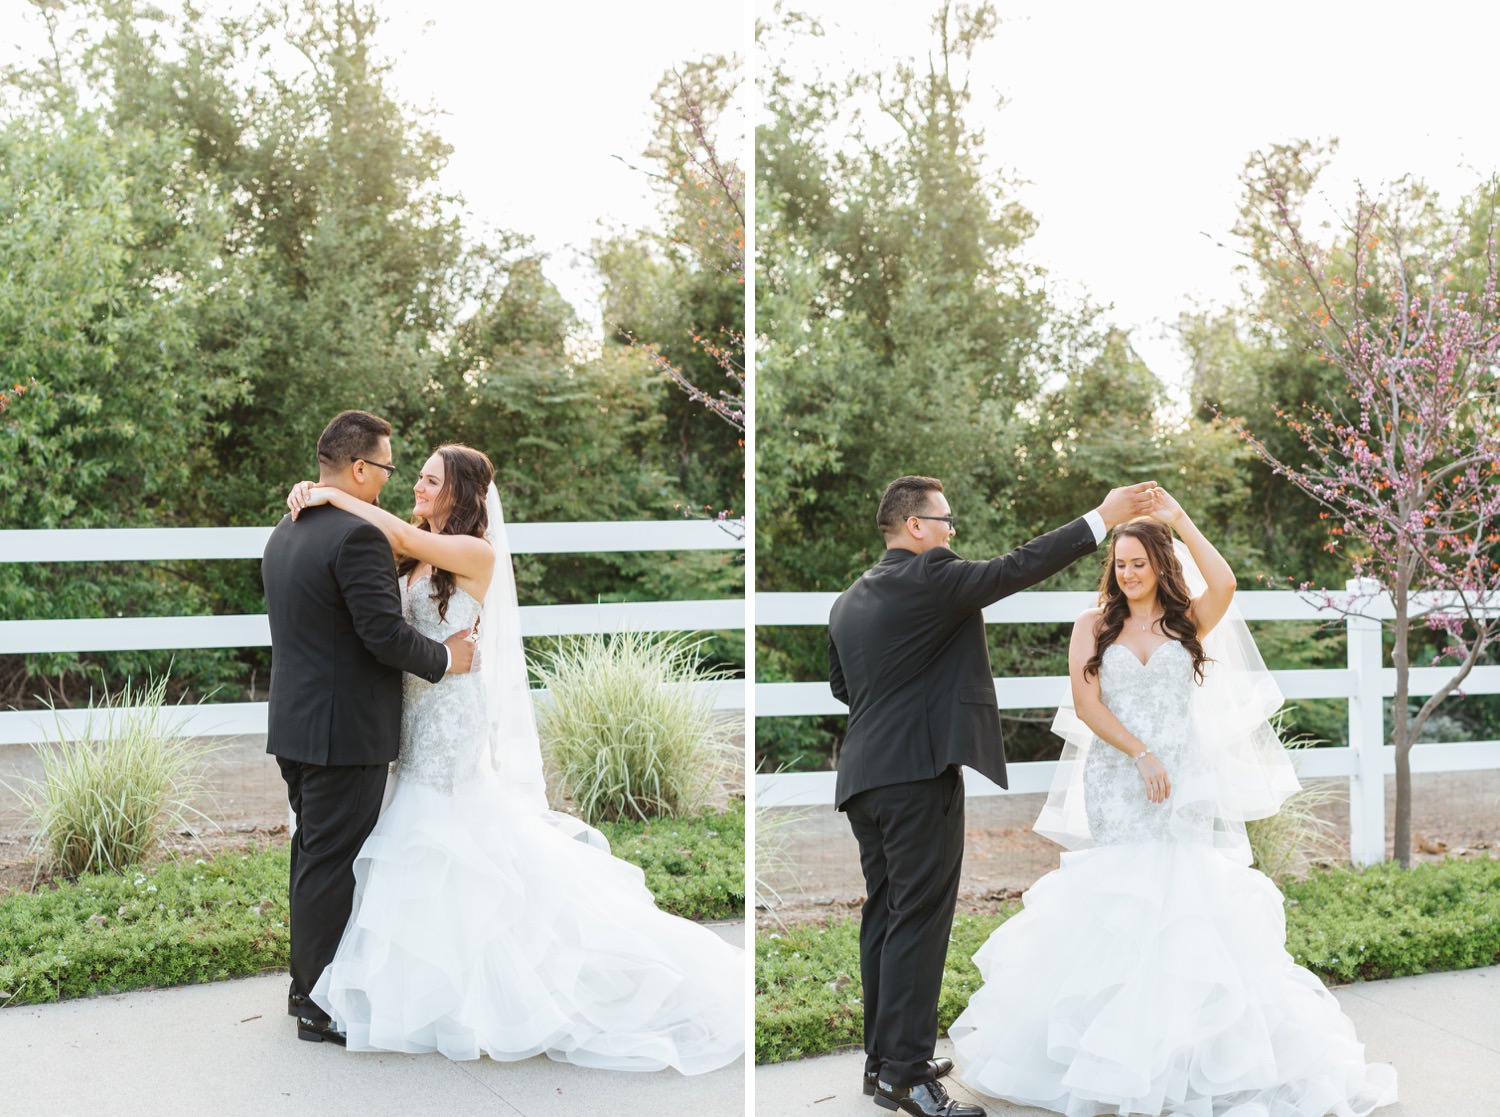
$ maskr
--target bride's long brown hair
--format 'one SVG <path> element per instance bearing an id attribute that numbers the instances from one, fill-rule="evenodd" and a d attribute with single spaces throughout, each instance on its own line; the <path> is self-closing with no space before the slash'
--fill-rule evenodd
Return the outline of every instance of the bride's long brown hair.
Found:
<path id="1" fill-rule="evenodd" d="M 1120 537 L 1136 538 L 1142 545 L 1157 581 L 1156 596 L 1164 614 L 1159 624 L 1166 635 L 1181 642 L 1192 656 L 1195 677 L 1201 684 L 1207 659 L 1197 635 L 1197 627 L 1190 614 L 1192 601 L 1181 564 L 1173 550 L 1171 530 L 1159 521 L 1138 518 L 1119 525 L 1114 529 L 1099 589 L 1098 603 L 1101 613 L 1095 628 L 1096 651 L 1084 668 L 1084 678 L 1098 674 L 1105 649 L 1117 640 L 1130 613 L 1129 604 L 1115 577 L 1115 550 Z"/>
<path id="2" fill-rule="evenodd" d="M 493 464 L 484 453 L 460 444 L 445 444 L 434 451 L 444 462 L 444 485 L 437 495 L 438 510 L 445 514 L 441 534 L 468 535 L 483 538 L 488 527 L 486 495 L 494 476 Z M 446 610 L 457 583 L 451 572 L 434 567 L 431 579 L 431 599 L 437 601 L 440 619 L 446 620 Z M 420 563 L 414 556 L 404 555 L 397 564 L 398 575 L 404 577 Z M 433 531 L 430 521 L 414 515 L 410 522 L 422 530 Z"/>

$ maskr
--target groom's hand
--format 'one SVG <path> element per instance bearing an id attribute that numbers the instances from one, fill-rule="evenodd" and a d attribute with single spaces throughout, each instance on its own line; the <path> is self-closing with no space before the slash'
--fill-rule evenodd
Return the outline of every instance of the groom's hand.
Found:
<path id="1" fill-rule="evenodd" d="M 443 641 L 449 651 L 451 659 L 448 673 L 459 674 L 477 672 L 480 665 L 478 653 L 468 631 L 459 631 Z"/>
<path id="2" fill-rule="evenodd" d="M 1106 529 L 1111 529 L 1118 524 L 1137 517 L 1149 515 L 1154 508 L 1152 493 L 1156 486 L 1155 481 L 1144 481 L 1134 485 L 1112 489 L 1097 509 Z"/>

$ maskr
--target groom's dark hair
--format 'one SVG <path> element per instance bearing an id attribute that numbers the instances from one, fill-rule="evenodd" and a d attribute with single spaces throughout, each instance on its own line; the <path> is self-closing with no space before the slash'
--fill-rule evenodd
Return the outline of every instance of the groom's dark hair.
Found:
<path id="1" fill-rule="evenodd" d="M 928 493 L 944 491 L 942 482 L 935 478 L 923 476 L 903 476 L 890 483 L 881 500 L 877 515 L 877 527 L 887 537 L 895 535 L 908 517 L 924 513 L 928 506 Z"/>
<path id="2" fill-rule="evenodd" d="M 347 467 L 353 460 L 367 457 L 375 452 L 380 438 L 391 436 L 392 428 L 389 422 L 370 413 L 360 410 L 346 410 L 335 417 L 322 432 L 317 443 L 317 455 L 320 463 L 336 470 Z"/>

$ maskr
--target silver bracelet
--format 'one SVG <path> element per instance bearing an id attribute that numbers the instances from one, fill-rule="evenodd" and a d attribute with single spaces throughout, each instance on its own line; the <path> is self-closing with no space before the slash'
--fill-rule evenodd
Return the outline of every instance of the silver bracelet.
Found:
<path id="1" fill-rule="evenodd" d="M 1140 759 L 1149 755 L 1153 755 L 1150 749 L 1148 747 L 1147 749 L 1143 749 L 1141 753 L 1137 754 L 1133 757 L 1133 760 L 1138 763 Z"/>

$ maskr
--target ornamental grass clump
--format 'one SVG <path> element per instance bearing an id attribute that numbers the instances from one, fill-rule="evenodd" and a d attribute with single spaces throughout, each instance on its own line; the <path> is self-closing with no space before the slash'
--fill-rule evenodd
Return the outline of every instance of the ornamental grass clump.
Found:
<path id="1" fill-rule="evenodd" d="M 1318 814 L 1319 809 L 1342 798 L 1343 793 L 1337 781 L 1330 780 L 1304 786 L 1282 803 L 1276 814 L 1247 823 L 1246 828 L 1251 850 L 1253 867 L 1274 880 L 1304 877 L 1317 863 L 1344 860 L 1346 856 L 1333 823 Z M 1287 706 L 1273 717 L 1272 726 L 1296 762 L 1298 752 L 1325 743 L 1308 734 L 1287 735 L 1285 725 L 1292 708 Z"/>
<path id="2" fill-rule="evenodd" d="M 1345 860 L 1347 856 L 1333 823 L 1318 814 L 1319 808 L 1342 799 L 1345 794 L 1334 779 L 1304 786 L 1285 801 L 1276 814 L 1247 824 L 1253 867 L 1276 881 L 1304 876 L 1317 864 Z"/>
<path id="3" fill-rule="evenodd" d="M 86 872 L 117 871 L 142 861 L 168 829 L 188 825 L 189 815 L 208 821 L 186 801 L 202 788 L 204 757 L 213 750 L 182 736 L 182 715 L 169 712 L 165 701 L 166 677 L 137 688 L 127 682 L 114 696 L 105 691 L 97 708 L 92 704 L 82 732 L 71 741 L 58 718 L 56 740 L 49 735 L 36 748 L 43 776 L 12 788 L 28 810 L 34 849 L 53 870 L 73 877 Z"/>
<path id="4" fill-rule="evenodd" d="M 781 892 L 771 881 L 778 880 L 785 886 L 801 889 L 796 858 L 787 851 L 792 838 L 812 812 L 805 808 L 756 808 L 754 901 L 756 908 L 766 912 L 780 924 L 780 918 L 775 912 L 787 903 Z"/>
<path id="5" fill-rule="evenodd" d="M 714 715 L 712 697 L 692 684 L 722 680 L 729 672 L 706 666 L 701 655 L 705 639 L 626 632 L 609 636 L 597 634 L 572 639 L 543 654 L 533 668 L 549 696 L 539 709 L 538 728 L 544 748 L 583 818 L 590 822 L 682 816 L 700 807 L 725 761 L 733 724 Z"/>
<path id="6" fill-rule="evenodd" d="M 801 889 L 797 859 L 788 852 L 792 839 L 812 812 L 808 808 L 768 807 L 757 806 L 754 840 L 755 859 L 754 900 L 757 910 L 766 912 L 780 925 L 785 926 L 776 911 L 787 903 L 780 890 L 772 883 L 773 879 L 781 882 L 783 887 Z M 785 769 L 778 767 L 778 773 Z"/>

